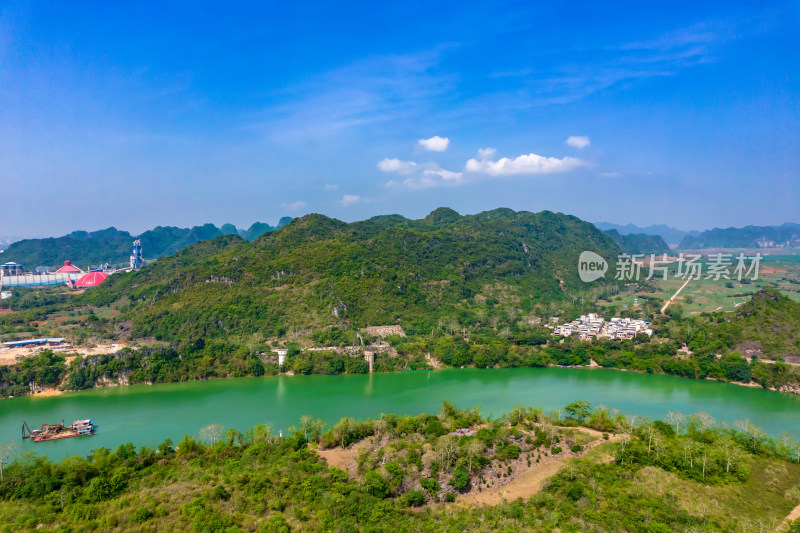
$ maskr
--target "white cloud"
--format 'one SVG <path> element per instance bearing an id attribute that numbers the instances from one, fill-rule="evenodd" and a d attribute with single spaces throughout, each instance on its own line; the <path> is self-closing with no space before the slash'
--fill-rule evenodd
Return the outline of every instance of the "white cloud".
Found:
<path id="1" fill-rule="evenodd" d="M 449 143 L 449 138 L 445 138 L 438 136 L 434 136 L 428 139 L 419 139 L 418 144 L 424 149 L 429 151 L 442 152 L 446 151 L 448 147 Z"/>
<path id="2" fill-rule="evenodd" d="M 358 195 L 349 195 L 347 194 L 342 197 L 340 203 L 342 206 L 347 207 L 357 204 L 364 201 L 364 198 Z"/>
<path id="3" fill-rule="evenodd" d="M 339 187 L 339 185 L 335 184 L 326 184 L 325 183 L 324 188 L 326 191 L 330 191 L 337 190 Z"/>
<path id="4" fill-rule="evenodd" d="M 591 142 L 588 136 L 571 136 L 567 138 L 565 143 L 569 146 L 579 149 L 582 149 L 586 147 L 590 146 Z"/>
<path id="5" fill-rule="evenodd" d="M 484 160 L 489 159 L 495 155 L 496 151 L 496 149 L 492 148 L 484 148 L 478 150 L 478 156 L 480 160 Z"/>
<path id="6" fill-rule="evenodd" d="M 280 204 L 280 207 L 292 211 L 298 211 L 306 207 L 307 203 L 303 201 L 299 200 L 291 203 L 284 203 Z"/>
<path id="7" fill-rule="evenodd" d="M 470 159 L 465 166 L 466 172 L 487 174 L 494 177 L 524 174 L 550 174 L 567 172 L 586 164 L 581 159 L 569 157 L 560 158 L 546 157 L 531 153 L 526 155 L 522 155 L 514 159 L 502 158 L 498 161 Z"/>
<path id="8" fill-rule="evenodd" d="M 417 166 L 416 162 L 408 161 L 403 161 L 397 158 L 385 158 L 377 164 L 378 169 L 387 173 L 396 173 L 402 175 L 407 175 L 413 172 Z"/>
<path id="9" fill-rule="evenodd" d="M 401 181 L 391 180 L 386 183 L 386 187 L 390 188 L 403 186 L 410 189 L 424 189 L 441 186 L 452 186 L 462 184 L 463 172 L 455 172 L 443 169 L 434 163 L 427 163 L 419 164 L 412 162 L 403 162 L 409 165 L 400 168 L 408 171 L 401 174 L 408 176 Z"/>
<path id="10" fill-rule="evenodd" d="M 459 172 L 455 172 L 444 169 L 428 169 L 423 172 L 424 175 L 433 176 L 439 176 L 442 180 L 452 182 L 457 182 L 461 180 L 463 173 Z"/>

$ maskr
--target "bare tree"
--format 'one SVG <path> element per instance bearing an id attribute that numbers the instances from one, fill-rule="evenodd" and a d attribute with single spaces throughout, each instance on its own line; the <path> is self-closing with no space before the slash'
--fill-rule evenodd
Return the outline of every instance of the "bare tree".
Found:
<path id="1" fill-rule="evenodd" d="M 526 413 L 526 409 L 520 406 L 515 406 L 510 413 L 506 417 L 510 425 L 515 426 L 523 422 L 525 418 Z"/>
<path id="2" fill-rule="evenodd" d="M 744 420 L 734 422 L 734 428 L 739 431 L 745 436 L 748 447 L 754 452 L 757 452 L 762 442 L 766 439 L 766 435 L 761 428 L 752 424 L 748 418 Z"/>
<path id="3" fill-rule="evenodd" d="M 441 461 L 444 471 L 449 471 L 450 468 L 455 462 L 458 457 L 460 449 L 458 439 L 458 437 L 450 435 L 445 435 L 438 438 L 436 445 L 436 450 Z"/>
<path id="4" fill-rule="evenodd" d="M 199 436 L 201 440 L 208 443 L 213 446 L 222 439 L 225 433 L 225 426 L 218 424 L 212 424 L 202 428 L 199 432 Z"/>
<path id="5" fill-rule="evenodd" d="M 689 438 L 683 440 L 682 446 L 684 453 L 684 460 L 690 462 L 690 468 L 693 468 L 693 455 L 695 450 L 697 446 L 695 442 Z"/>
<path id="6" fill-rule="evenodd" d="M 660 457 L 660 453 L 664 450 L 664 439 L 660 433 L 656 433 L 653 438 L 652 443 L 655 454 L 657 461 Z"/>
<path id="7" fill-rule="evenodd" d="M 340 441 L 342 448 L 346 448 L 350 443 L 350 439 L 356 427 L 356 423 L 355 420 L 349 417 L 341 418 L 333 428 L 333 433 Z"/>
<path id="8" fill-rule="evenodd" d="M 701 449 L 702 453 L 701 457 L 702 463 L 702 477 L 704 478 L 705 476 L 708 458 L 708 453 L 707 449 L 704 445 Z"/>
<path id="9" fill-rule="evenodd" d="M 478 439 L 472 439 L 467 445 L 466 451 L 467 455 L 468 463 L 468 469 L 471 473 L 472 469 L 473 461 L 478 457 L 482 455 L 485 449 L 485 445 L 484 442 Z"/>
<path id="10" fill-rule="evenodd" d="M 648 440 L 648 455 L 650 455 L 652 446 L 653 438 L 657 431 L 657 430 L 653 424 L 648 424 L 644 426 L 643 431 Z"/>
<path id="11" fill-rule="evenodd" d="M 735 462 L 739 456 L 739 452 L 738 448 L 735 443 L 731 440 L 726 438 L 722 441 L 721 446 L 726 462 L 726 473 L 728 473 Z"/>
<path id="12" fill-rule="evenodd" d="M 678 411 L 677 412 L 669 411 L 667 415 L 667 421 L 670 425 L 674 425 L 675 427 L 676 434 L 680 435 L 680 429 L 685 422 L 686 417 L 682 412 Z"/>
<path id="13" fill-rule="evenodd" d="M 377 436 L 382 437 L 387 431 L 389 427 L 388 423 L 383 419 L 378 419 L 373 422 L 373 431 Z"/>
<path id="14" fill-rule="evenodd" d="M 704 431 L 712 427 L 717 423 L 713 416 L 706 412 L 700 412 L 695 415 L 697 418 L 700 428 Z"/>
<path id="15" fill-rule="evenodd" d="M 794 458 L 794 460 L 800 463 L 800 441 L 795 441 L 793 435 L 783 430 L 780 443 L 782 448 L 785 452 L 786 456 L 790 459 Z"/>
<path id="16" fill-rule="evenodd" d="M 620 457 L 620 462 L 623 463 L 624 461 L 624 454 L 627 447 L 631 439 L 634 428 L 627 419 L 622 421 L 618 422 L 616 428 L 619 435 Z"/>
<path id="17" fill-rule="evenodd" d="M 10 442 L 0 445 L 0 482 L 4 481 L 3 480 L 4 467 L 7 463 L 11 462 L 16 455 L 18 449 L 16 444 L 12 442 Z"/>

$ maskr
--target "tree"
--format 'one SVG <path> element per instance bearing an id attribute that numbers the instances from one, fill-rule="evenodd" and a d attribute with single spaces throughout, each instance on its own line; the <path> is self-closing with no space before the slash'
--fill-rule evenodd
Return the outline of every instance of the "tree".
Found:
<path id="1" fill-rule="evenodd" d="M 306 442 L 316 440 L 322 432 L 322 430 L 325 426 L 325 423 L 319 419 L 315 419 L 308 415 L 302 415 L 300 421 L 301 431 L 302 431 Z"/>
<path id="2" fill-rule="evenodd" d="M 565 408 L 567 418 L 575 421 L 581 424 L 588 417 L 591 412 L 590 407 L 590 403 L 586 401 L 576 401 L 567 405 Z"/>
<path id="3" fill-rule="evenodd" d="M 0 446 L 0 482 L 4 481 L 3 480 L 3 473 L 5 464 L 11 462 L 15 456 L 17 452 L 17 445 L 11 441 Z"/>
<path id="4" fill-rule="evenodd" d="M 631 439 L 634 428 L 629 419 L 625 419 L 617 423 L 617 431 L 619 434 L 620 458 L 620 462 L 624 463 L 624 453 Z"/>
<path id="5" fill-rule="evenodd" d="M 697 447 L 697 443 L 689 438 L 685 438 L 682 443 L 682 447 L 684 452 L 684 461 L 688 460 L 690 468 L 693 468 L 693 454 Z"/>
<path id="6" fill-rule="evenodd" d="M 343 417 L 332 429 L 334 436 L 340 441 L 342 448 L 345 448 L 355 441 L 355 436 L 356 424 L 355 420 L 349 417 Z"/>
<path id="7" fill-rule="evenodd" d="M 702 431 L 704 431 L 712 427 L 717 423 L 713 416 L 706 412 L 698 412 L 693 417 Z"/>
<path id="8" fill-rule="evenodd" d="M 657 432 L 657 430 L 653 424 L 648 424 L 643 427 L 643 431 L 648 440 L 648 455 L 650 455 L 652 447 L 653 439 L 654 436 Z"/>
<path id="9" fill-rule="evenodd" d="M 751 452 L 758 453 L 763 443 L 767 438 L 766 434 L 758 427 L 752 424 L 749 419 L 747 419 L 740 421 L 735 421 L 734 426 L 741 434 Z"/>
<path id="10" fill-rule="evenodd" d="M 686 417 L 683 413 L 679 411 L 675 412 L 671 411 L 668 411 L 667 420 L 668 423 L 675 426 L 676 435 L 680 435 L 680 429 L 685 422 Z"/>
<path id="11" fill-rule="evenodd" d="M 510 425 L 515 426 L 523 422 L 525 418 L 526 413 L 526 409 L 520 406 L 515 406 L 510 413 L 506 417 Z"/>
<path id="12" fill-rule="evenodd" d="M 458 437 L 450 435 L 440 436 L 437 441 L 436 450 L 445 471 L 449 471 L 449 469 L 455 462 L 458 457 L 460 449 L 458 439 Z"/>
<path id="13" fill-rule="evenodd" d="M 739 457 L 739 450 L 735 443 L 728 438 L 727 438 L 722 441 L 721 446 L 723 454 L 725 458 L 726 466 L 726 473 L 729 473 L 731 468 Z"/>
<path id="14" fill-rule="evenodd" d="M 466 450 L 468 465 L 468 469 L 471 473 L 473 463 L 476 459 L 482 455 L 485 449 L 485 444 L 479 439 L 472 439 L 467 445 Z"/>
<path id="15" fill-rule="evenodd" d="M 705 478 L 706 471 L 708 459 L 708 451 L 706 447 L 702 445 L 701 449 L 702 455 L 701 454 L 702 464 L 702 477 Z"/>
<path id="16" fill-rule="evenodd" d="M 199 432 L 199 436 L 202 441 L 206 442 L 212 446 L 221 441 L 225 433 L 225 427 L 219 424 L 212 424 L 202 428 Z"/>
<path id="17" fill-rule="evenodd" d="M 780 443 L 781 448 L 788 458 L 793 459 L 799 463 L 800 463 L 800 441 L 795 441 L 793 435 L 783 430 Z"/>

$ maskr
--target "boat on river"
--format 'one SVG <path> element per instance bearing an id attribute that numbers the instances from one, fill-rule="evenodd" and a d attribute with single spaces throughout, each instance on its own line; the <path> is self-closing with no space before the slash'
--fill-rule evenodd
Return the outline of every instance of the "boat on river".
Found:
<path id="1" fill-rule="evenodd" d="M 22 439 L 31 438 L 36 442 L 40 442 L 81 436 L 94 435 L 96 427 L 93 421 L 89 419 L 83 420 L 76 420 L 70 426 L 66 426 L 63 418 L 60 424 L 42 424 L 41 429 L 30 430 L 26 422 L 23 420 L 22 429 Z"/>

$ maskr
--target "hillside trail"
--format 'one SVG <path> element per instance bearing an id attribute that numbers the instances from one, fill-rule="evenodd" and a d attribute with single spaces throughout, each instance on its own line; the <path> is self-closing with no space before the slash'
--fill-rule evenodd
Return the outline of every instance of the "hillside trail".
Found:
<path id="1" fill-rule="evenodd" d="M 547 457 L 538 463 L 534 463 L 529 467 L 522 463 L 511 481 L 505 485 L 486 488 L 485 486 L 480 492 L 473 490 L 457 499 L 464 504 L 481 505 L 496 505 L 506 501 L 513 501 L 519 498 L 527 498 L 541 491 L 544 487 L 547 480 L 554 475 L 571 459 L 585 456 L 593 449 L 603 444 L 615 442 L 620 439 L 621 435 L 612 435 L 608 440 L 600 439 L 587 444 L 584 451 L 578 454 L 568 452 L 557 457 Z M 597 463 L 605 463 L 613 461 L 614 457 L 610 455 L 602 455 L 596 458 Z M 580 428 L 590 434 L 599 436 L 603 433 L 587 428 Z"/>
<path id="2" fill-rule="evenodd" d="M 547 480 L 554 475 L 571 459 L 586 456 L 595 448 L 603 444 L 617 442 L 622 436 L 612 434 L 608 440 L 602 438 L 603 432 L 583 427 L 579 430 L 598 439 L 589 443 L 581 453 L 564 452 L 556 457 L 551 456 L 545 457 L 538 463 L 532 463 L 530 467 L 521 458 L 516 466 L 513 479 L 502 486 L 484 487 L 480 492 L 473 490 L 457 498 L 457 502 L 469 505 L 495 505 L 507 501 L 530 497 L 543 489 Z M 363 447 L 371 450 L 376 448 L 375 444 L 363 441 L 350 448 L 344 449 L 338 447 L 325 450 L 315 450 L 330 466 L 340 468 L 352 479 L 357 478 L 357 461 L 359 452 Z M 593 458 L 597 463 L 607 463 L 615 460 L 612 455 L 606 454 Z"/>

